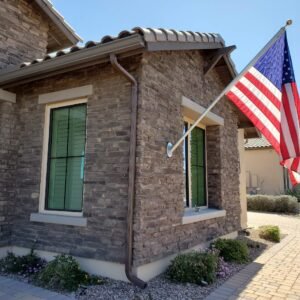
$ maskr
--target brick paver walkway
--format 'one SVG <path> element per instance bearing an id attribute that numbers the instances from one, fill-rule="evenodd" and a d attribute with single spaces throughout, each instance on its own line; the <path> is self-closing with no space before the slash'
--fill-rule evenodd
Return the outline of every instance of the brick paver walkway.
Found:
<path id="1" fill-rule="evenodd" d="M 15 280 L 6 277 L 0 276 L 0 300 L 70 300 L 74 298 L 69 297 L 44 289 L 37 287 Z"/>
<path id="2" fill-rule="evenodd" d="M 289 235 L 285 239 L 271 248 L 259 257 L 252 263 L 231 278 L 206 298 L 206 300 L 224 300 L 239 299 L 243 300 L 258 299 L 300 299 L 300 218 L 272 214 L 252 213 L 248 213 L 248 226 L 273 225 L 277 225 L 281 228 L 282 232 Z"/>

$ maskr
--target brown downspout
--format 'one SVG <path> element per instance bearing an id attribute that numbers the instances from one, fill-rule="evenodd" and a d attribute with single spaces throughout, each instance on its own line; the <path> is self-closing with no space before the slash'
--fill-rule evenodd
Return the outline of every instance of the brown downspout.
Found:
<path id="1" fill-rule="evenodd" d="M 131 98 L 131 121 L 130 144 L 129 162 L 128 181 L 128 200 L 127 223 L 127 232 L 126 251 L 125 272 L 128 280 L 141 288 L 145 288 L 147 285 L 147 283 L 138 278 L 133 272 L 132 264 L 133 262 L 133 225 L 135 194 L 135 183 L 136 161 L 136 146 L 137 124 L 137 105 L 138 97 L 137 93 L 138 89 L 138 85 L 136 79 L 121 66 L 118 62 L 117 58 L 115 54 L 110 54 L 110 61 L 112 65 L 115 69 L 126 77 L 128 81 L 130 81 L 132 85 Z"/>

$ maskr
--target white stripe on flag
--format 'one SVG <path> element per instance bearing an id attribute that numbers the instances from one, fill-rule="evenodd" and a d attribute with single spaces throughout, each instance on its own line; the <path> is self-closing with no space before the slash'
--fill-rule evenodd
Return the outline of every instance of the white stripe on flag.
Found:
<path id="1" fill-rule="evenodd" d="M 280 90 L 267 78 L 256 69 L 253 67 L 252 66 L 249 70 L 249 71 L 253 76 L 267 87 L 274 95 L 281 103 L 281 98 L 282 94 Z"/>
<path id="2" fill-rule="evenodd" d="M 295 99 L 293 94 L 292 87 L 290 83 L 284 85 L 286 90 L 287 95 L 289 103 L 290 110 L 291 112 L 294 125 L 297 134 L 299 131 L 299 123 L 297 111 L 297 108 L 295 104 Z M 299 143 L 299 135 L 297 135 L 297 140 L 293 142 L 300 144 Z"/>
<path id="3" fill-rule="evenodd" d="M 289 126 L 283 105 L 282 104 L 281 113 L 281 123 L 282 133 L 282 137 L 285 140 L 280 142 L 283 143 L 285 142 L 289 155 L 289 157 L 295 157 L 296 155 L 296 154 L 290 131 L 289 128 Z"/>
<path id="4" fill-rule="evenodd" d="M 235 86 L 231 89 L 231 92 L 235 94 L 254 115 L 259 119 L 261 123 L 263 123 L 268 130 L 273 136 L 277 141 L 279 144 L 280 140 L 280 134 L 279 132 L 273 124 L 257 106 L 241 91 Z"/>
<path id="5" fill-rule="evenodd" d="M 247 79 L 248 78 L 243 77 L 240 81 L 242 83 L 255 95 L 258 100 L 264 104 L 279 122 L 280 122 L 280 112 L 278 108 L 259 90 L 254 84 Z"/>

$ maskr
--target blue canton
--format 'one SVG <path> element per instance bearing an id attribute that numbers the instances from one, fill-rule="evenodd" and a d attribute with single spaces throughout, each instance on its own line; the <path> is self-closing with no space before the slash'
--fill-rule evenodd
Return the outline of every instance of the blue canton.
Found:
<path id="1" fill-rule="evenodd" d="M 283 68 L 283 72 L 282 83 L 284 84 L 288 83 L 295 82 L 294 72 L 293 70 L 290 53 L 286 36 L 285 37 L 285 42 L 284 57 Z"/>
<path id="2" fill-rule="evenodd" d="M 286 41 L 286 35 L 284 34 L 279 37 L 271 47 L 266 51 L 264 55 L 261 56 L 254 66 L 255 68 L 267 78 L 281 91 L 283 82 L 283 66 L 285 57 L 284 52 L 287 46 Z M 288 52 L 287 50 L 287 54 L 289 54 Z"/>

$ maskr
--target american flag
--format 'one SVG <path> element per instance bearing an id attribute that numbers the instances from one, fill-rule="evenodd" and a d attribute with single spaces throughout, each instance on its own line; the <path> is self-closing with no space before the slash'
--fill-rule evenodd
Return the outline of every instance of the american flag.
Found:
<path id="1" fill-rule="evenodd" d="M 299 139 L 300 135 L 299 120 L 300 112 L 299 97 L 296 84 L 287 39 L 285 31 L 259 58 L 254 65 L 250 66 L 243 75 L 229 91 L 226 95 L 252 122 L 255 126 L 266 138 L 280 156 L 281 164 L 289 170 L 291 181 L 293 185 L 300 183 L 300 143 Z"/>

